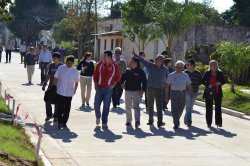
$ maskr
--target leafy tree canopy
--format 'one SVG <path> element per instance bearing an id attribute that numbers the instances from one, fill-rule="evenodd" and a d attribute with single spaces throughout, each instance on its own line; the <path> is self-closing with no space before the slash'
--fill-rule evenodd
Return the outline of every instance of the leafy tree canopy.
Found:
<path id="1" fill-rule="evenodd" d="M 11 4 L 12 6 L 12 4 L 11 0 L 1 0 L 0 3 L 0 21 L 9 21 L 13 19 L 15 17 L 9 13 L 8 8 Z"/>

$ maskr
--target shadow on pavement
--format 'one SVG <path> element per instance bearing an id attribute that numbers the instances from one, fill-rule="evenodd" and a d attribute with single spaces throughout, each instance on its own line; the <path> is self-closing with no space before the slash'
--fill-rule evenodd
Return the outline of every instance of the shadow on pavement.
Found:
<path id="1" fill-rule="evenodd" d="M 205 115 L 199 112 L 199 111 L 193 110 L 192 113 L 200 115 Z"/>
<path id="2" fill-rule="evenodd" d="M 127 132 L 123 132 L 123 134 L 133 135 L 137 138 L 142 139 L 140 138 L 145 138 L 149 136 L 153 136 L 153 134 L 152 133 L 148 133 L 144 132 L 141 128 L 137 128 L 135 129 L 132 127 L 128 127 L 126 128 Z"/>
<path id="3" fill-rule="evenodd" d="M 96 126 L 94 130 L 95 132 L 94 136 L 97 138 L 105 140 L 105 142 L 115 142 L 117 140 L 122 138 L 122 135 L 117 135 L 115 134 L 110 130 L 109 129 L 101 130 L 101 127 L 100 126 Z"/>
<path id="4" fill-rule="evenodd" d="M 30 83 L 32 84 L 27 83 L 24 83 L 20 85 L 27 86 L 31 86 L 35 84 Z"/>
<path id="5" fill-rule="evenodd" d="M 226 129 L 219 128 L 217 129 L 213 127 L 209 129 L 215 134 L 223 136 L 228 138 L 232 138 L 236 136 L 238 135 L 235 133 L 230 132 L 225 130 Z"/>
<path id="6" fill-rule="evenodd" d="M 117 115 L 121 115 L 127 112 L 123 109 L 119 107 L 115 107 L 117 108 L 112 108 L 110 112 L 115 113 L 119 114 Z"/>
<path id="7" fill-rule="evenodd" d="M 82 106 L 80 107 L 78 107 L 80 108 L 75 110 L 86 112 L 90 112 L 89 113 L 93 111 L 95 111 L 93 110 L 95 109 L 90 106 L 84 106 L 86 107 Z"/>
<path id="8" fill-rule="evenodd" d="M 75 133 L 71 131 L 70 130 L 69 128 L 65 128 L 60 130 L 57 129 L 57 124 L 52 124 L 52 122 L 48 122 L 44 124 L 44 131 L 43 133 L 50 135 L 52 138 L 57 139 L 61 139 L 63 142 L 68 143 L 72 142 L 72 139 L 74 139 L 78 137 L 79 136 Z"/>

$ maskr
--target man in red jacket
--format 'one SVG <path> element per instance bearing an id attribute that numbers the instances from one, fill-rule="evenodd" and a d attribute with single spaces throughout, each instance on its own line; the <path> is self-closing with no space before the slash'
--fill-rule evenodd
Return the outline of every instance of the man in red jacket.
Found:
<path id="1" fill-rule="evenodd" d="M 99 125 L 100 123 L 100 119 L 102 116 L 102 126 L 103 130 L 108 128 L 107 121 L 108 123 L 108 118 L 112 94 L 112 90 L 119 81 L 120 77 L 120 74 L 118 65 L 113 62 L 112 57 L 112 52 L 110 51 L 105 51 L 104 53 L 103 60 L 102 60 L 97 64 L 96 69 L 94 73 L 94 77 L 95 88 L 96 92 L 94 105 L 96 118 L 96 124 Z M 102 115 L 100 111 L 100 106 L 103 101 L 103 108 Z"/>

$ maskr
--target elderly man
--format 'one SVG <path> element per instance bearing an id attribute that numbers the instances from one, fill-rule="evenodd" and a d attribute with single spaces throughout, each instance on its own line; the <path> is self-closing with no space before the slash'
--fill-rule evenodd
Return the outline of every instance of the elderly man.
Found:
<path id="1" fill-rule="evenodd" d="M 115 50 L 115 57 L 114 62 L 118 65 L 120 73 L 120 76 L 126 71 L 127 67 L 126 61 L 122 59 L 121 58 L 121 49 L 120 47 L 116 47 Z M 120 79 L 119 81 L 116 85 L 113 90 L 112 97 L 113 106 L 115 109 L 115 107 L 120 105 L 120 99 L 122 95 L 123 91 L 122 87 L 121 89 Z"/>
<path id="2" fill-rule="evenodd" d="M 183 112 L 184 106 L 185 108 L 186 96 L 186 89 L 188 88 L 189 93 L 193 92 L 192 91 L 191 81 L 188 75 L 184 71 L 183 72 L 185 63 L 181 61 L 177 61 L 175 64 L 175 67 L 176 71 L 170 74 L 167 80 L 167 84 L 165 88 L 165 92 L 166 96 L 165 98 L 166 102 L 169 101 L 169 98 L 171 95 L 171 110 L 173 118 L 174 127 L 172 128 L 177 129 L 178 129 L 180 124 L 179 120 Z M 169 96 L 169 92 L 171 86 L 171 90 L 170 94 L 172 94 Z"/>
<path id="3" fill-rule="evenodd" d="M 40 52 L 39 57 L 39 61 L 41 69 L 41 86 L 45 80 L 45 76 L 48 75 L 49 65 L 50 64 L 52 60 L 52 56 L 50 50 L 49 52 L 48 48 L 46 44 L 43 45 L 43 50 Z"/>
<path id="4" fill-rule="evenodd" d="M 162 104 L 163 98 L 163 91 L 166 81 L 166 79 L 168 75 L 168 70 L 164 65 L 163 66 L 165 57 L 161 55 L 157 55 L 155 63 L 150 62 L 145 60 L 145 59 L 140 56 L 135 54 L 134 49 L 132 53 L 134 54 L 135 58 L 137 58 L 144 64 L 148 71 L 148 75 L 147 92 L 147 107 L 149 114 L 149 120 L 147 124 L 152 126 L 154 121 L 153 117 L 154 109 L 153 111 L 154 105 L 154 101 L 156 98 L 157 114 L 158 119 L 157 126 L 160 127 L 166 125 L 163 121 L 162 107 L 163 103 Z"/>

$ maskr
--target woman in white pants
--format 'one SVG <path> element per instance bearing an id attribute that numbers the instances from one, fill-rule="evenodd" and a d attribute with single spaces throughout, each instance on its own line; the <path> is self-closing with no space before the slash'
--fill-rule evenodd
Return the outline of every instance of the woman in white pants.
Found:
<path id="1" fill-rule="evenodd" d="M 80 78 L 81 91 L 82 101 L 82 107 L 86 107 L 85 106 L 86 103 L 88 107 L 89 105 L 89 101 L 91 96 L 92 82 L 92 78 L 94 71 L 94 64 L 91 60 L 92 56 L 92 53 L 88 52 L 86 53 L 85 53 L 84 57 L 80 62 L 77 67 L 77 70 L 81 71 Z"/>

